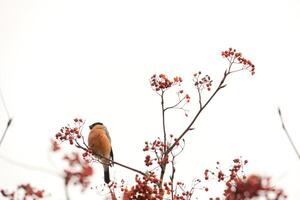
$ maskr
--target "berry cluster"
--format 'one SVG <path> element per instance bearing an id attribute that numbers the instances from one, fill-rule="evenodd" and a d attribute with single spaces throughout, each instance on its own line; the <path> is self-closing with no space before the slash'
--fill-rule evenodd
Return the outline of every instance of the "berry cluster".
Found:
<path id="1" fill-rule="evenodd" d="M 155 154 L 155 156 L 153 159 L 150 155 L 146 155 L 144 161 L 146 166 L 151 166 L 153 163 L 153 161 L 157 162 L 160 165 L 165 164 L 169 162 L 168 155 L 163 155 L 164 150 L 167 146 L 158 138 L 152 142 L 148 142 L 148 141 L 145 142 L 145 146 L 143 149 L 144 152 L 149 151 Z"/>
<path id="2" fill-rule="evenodd" d="M 251 61 L 247 59 L 242 56 L 242 53 L 236 51 L 236 49 L 230 48 L 227 50 L 222 52 L 221 55 L 229 60 L 229 62 L 234 63 L 237 61 L 238 64 L 242 64 L 243 65 L 242 69 L 245 69 L 249 71 L 253 76 L 255 73 L 255 66 Z"/>
<path id="3" fill-rule="evenodd" d="M 29 184 L 22 184 L 17 187 L 16 191 L 10 192 L 8 192 L 2 189 L 0 191 L 1 196 L 10 200 L 16 200 L 20 198 L 20 196 L 23 200 L 32 199 L 41 199 L 45 197 L 45 192 L 44 190 L 40 190 L 33 187 Z"/>
<path id="4" fill-rule="evenodd" d="M 173 199 L 176 200 L 188 200 L 192 198 L 194 190 L 195 190 L 197 184 L 201 182 L 200 181 L 198 178 L 197 180 L 195 180 L 193 184 L 191 189 L 189 190 L 186 189 L 186 185 L 182 182 L 177 182 L 175 187 L 174 192 Z"/>
<path id="5" fill-rule="evenodd" d="M 51 140 L 51 150 L 52 152 L 56 152 L 60 150 L 61 148 L 57 141 L 52 139 Z"/>
<path id="6" fill-rule="evenodd" d="M 58 133 L 56 135 L 56 139 L 61 141 L 62 142 L 68 140 L 71 145 L 73 145 L 75 139 L 78 139 L 82 137 L 81 134 L 81 130 L 84 123 L 82 119 L 75 118 L 73 121 L 74 121 L 74 126 L 71 127 L 69 124 L 66 126 L 62 127 Z"/>
<path id="7" fill-rule="evenodd" d="M 69 168 L 64 170 L 64 174 L 65 184 L 68 185 L 72 183 L 75 185 L 79 185 L 78 184 L 82 186 L 82 190 L 86 189 L 87 187 L 90 183 L 90 178 L 93 174 L 93 169 L 89 164 L 87 161 L 82 159 L 79 153 L 77 153 L 73 152 L 72 154 L 64 156 L 64 160 L 66 160 L 69 166 Z"/>
<path id="8" fill-rule="evenodd" d="M 184 93 L 184 90 L 179 90 L 177 93 L 179 99 L 179 103 L 180 102 L 184 100 L 186 100 L 186 103 L 189 103 L 191 98 L 188 94 Z"/>
<path id="9" fill-rule="evenodd" d="M 88 150 L 87 148 L 83 154 L 82 152 L 82 155 L 83 159 L 87 161 L 88 162 L 90 162 L 94 159 L 92 149 L 88 148 Z"/>
<path id="10" fill-rule="evenodd" d="M 123 200 L 151 200 L 173 199 L 174 200 L 189 200 L 192 198 L 194 190 L 197 189 L 196 186 L 201 180 L 197 180 L 190 190 L 186 190 L 186 185 L 182 182 L 177 182 L 174 187 L 172 181 L 164 182 L 160 188 L 159 185 L 159 180 L 153 172 L 151 172 L 146 176 L 142 176 L 136 175 L 135 179 L 136 185 L 129 187 L 124 185 L 124 181 L 120 187 L 123 194 Z"/>
<path id="11" fill-rule="evenodd" d="M 173 80 L 171 80 L 164 74 L 156 75 L 155 73 L 150 79 L 150 84 L 153 89 L 154 90 L 158 92 L 159 91 L 164 91 L 174 85 L 180 84 L 182 82 L 182 78 L 178 76 L 174 77 Z"/>
<path id="12" fill-rule="evenodd" d="M 209 180 L 211 178 L 217 179 L 217 181 L 225 183 L 225 188 L 223 194 L 225 200 L 249 200 L 254 198 L 265 197 L 266 200 L 281 200 L 286 199 L 286 196 L 281 189 L 277 189 L 271 186 L 270 178 L 263 177 L 255 175 L 246 176 L 243 170 L 244 165 L 245 165 L 249 162 L 238 158 L 233 160 L 233 166 L 229 170 L 229 175 L 223 172 L 220 167 L 220 163 L 218 161 L 216 166 L 217 171 L 211 171 L 207 169 L 205 170 L 204 175 L 205 180 Z M 210 198 L 210 200 L 221 200 L 220 196 L 215 198 Z"/>
<path id="13" fill-rule="evenodd" d="M 205 75 L 204 77 L 201 77 L 201 71 L 197 72 L 199 73 L 194 73 L 193 76 L 194 85 L 197 89 L 201 91 L 201 90 L 206 89 L 209 91 L 211 90 L 212 82 L 212 81 L 209 75 Z"/>
<path id="14" fill-rule="evenodd" d="M 145 200 L 143 199 L 152 200 L 162 200 L 165 193 L 165 188 L 169 188 L 164 185 L 164 186 L 165 187 L 160 189 L 158 185 L 160 181 L 156 176 L 154 172 L 150 172 L 148 175 L 140 177 L 139 175 L 136 175 L 135 179 L 136 185 L 133 186 L 129 188 L 124 186 L 121 190 L 124 194 L 124 195 L 123 199 L 140 200 Z"/>
<path id="15" fill-rule="evenodd" d="M 245 200 L 260 197 L 265 197 L 266 200 L 282 200 L 287 199 L 287 197 L 284 193 L 282 189 L 278 189 L 271 185 L 270 178 L 268 177 L 263 177 L 256 175 L 251 175 L 247 177 L 242 179 L 238 178 L 234 180 L 234 185 L 228 185 L 226 190 L 224 191 L 224 195 L 226 198 L 226 200 Z"/>
<path id="16" fill-rule="evenodd" d="M 170 145 L 170 144 L 174 142 L 174 143 L 176 146 L 176 147 L 180 146 L 180 141 L 171 134 L 168 142 L 167 142 L 169 145 L 164 144 L 164 142 L 159 138 L 158 138 L 152 142 L 145 141 L 145 146 L 143 149 L 144 152 L 148 152 L 153 153 L 155 157 L 154 158 L 147 154 L 144 161 L 146 166 L 151 166 L 153 163 L 153 161 L 156 161 L 158 165 L 164 165 L 169 163 L 170 162 L 169 158 L 169 154 L 164 155 L 164 151 L 167 150 Z"/>
<path id="17" fill-rule="evenodd" d="M 75 185 L 80 185 L 82 188 L 82 190 L 86 189 L 87 187 L 90 183 L 90 179 L 93 174 L 93 169 L 90 165 L 88 159 L 92 154 L 90 149 L 87 149 L 82 155 L 82 156 L 78 153 L 77 152 L 73 152 L 68 154 L 64 154 L 63 159 L 63 160 L 67 162 L 68 166 L 68 167 L 63 170 L 64 174 L 63 176 L 65 183 L 66 187 L 72 183 Z M 51 140 L 51 147 L 52 151 L 56 153 L 60 151 L 61 150 L 61 146 L 55 140 Z"/>

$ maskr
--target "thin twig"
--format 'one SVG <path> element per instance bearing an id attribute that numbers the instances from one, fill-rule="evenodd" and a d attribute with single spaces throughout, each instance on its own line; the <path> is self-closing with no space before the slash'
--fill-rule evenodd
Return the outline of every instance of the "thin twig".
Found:
<path id="1" fill-rule="evenodd" d="M 202 102 L 201 91 L 201 87 L 200 89 L 201 85 L 199 85 L 199 77 L 201 73 L 198 73 L 198 75 L 194 76 L 194 80 L 196 88 L 197 88 L 198 96 L 198 100 L 200 108 L 198 109 L 202 109 Z"/>
<path id="2" fill-rule="evenodd" d="M 83 127 L 86 121 L 87 120 L 85 120 L 80 127 L 80 131 L 79 135 L 81 136 L 82 140 L 83 143 L 86 148 L 88 148 L 88 146 L 85 141 L 84 137 L 82 133 L 83 129 L 82 127 Z M 77 140 L 75 140 L 77 144 L 78 144 Z"/>
<path id="3" fill-rule="evenodd" d="M 199 87 L 197 87 L 198 95 L 199 101 L 200 111 L 202 108 L 202 104 L 201 91 Z"/>
<path id="4" fill-rule="evenodd" d="M 174 200 L 174 181 L 176 168 L 175 167 L 175 157 L 171 151 L 172 157 L 171 163 L 172 165 L 172 172 L 170 177 L 171 185 L 171 199 Z"/>
<path id="5" fill-rule="evenodd" d="M 288 139 L 294 150 L 298 158 L 299 159 L 300 159 L 300 155 L 299 152 L 296 147 L 292 139 L 285 126 L 282 115 L 280 108 L 278 106 L 278 114 L 279 114 L 282 125 L 282 127 L 285 133 L 288 138 Z"/>
<path id="6" fill-rule="evenodd" d="M 180 99 L 179 100 L 176 104 L 175 104 L 172 106 L 171 106 L 164 108 L 164 111 L 167 111 L 168 109 L 179 108 L 177 106 L 182 102 L 184 102 L 182 101 L 186 99 L 184 98 Z M 180 108 L 182 108 L 181 106 Z"/>
<path id="7" fill-rule="evenodd" d="M 239 68 L 241 69 L 233 70 L 230 72 L 232 73 L 238 72 L 244 70 L 244 68 Z"/>

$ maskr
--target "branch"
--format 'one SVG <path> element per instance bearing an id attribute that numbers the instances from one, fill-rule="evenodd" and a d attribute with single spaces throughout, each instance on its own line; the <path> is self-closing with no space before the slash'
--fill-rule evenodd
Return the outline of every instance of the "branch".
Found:
<path id="1" fill-rule="evenodd" d="M 130 170 L 145 176 L 147 176 L 147 174 L 141 171 L 128 166 L 120 163 L 116 161 L 106 158 L 101 155 L 97 154 L 93 154 L 96 156 L 100 157 L 100 158 L 110 162 L 110 163 L 118 165 L 122 167 Z M 84 147 L 77 142 L 77 140 L 75 140 L 76 144 L 75 146 L 78 148 L 79 148 L 87 152 L 88 152 L 88 149 Z"/>
<path id="2" fill-rule="evenodd" d="M 161 101 L 162 117 L 163 132 L 164 136 L 164 150 L 163 152 L 167 151 L 166 150 L 166 133 L 165 118 L 165 113 L 166 109 L 164 107 L 164 95 L 163 91 L 161 97 Z"/>
<path id="3" fill-rule="evenodd" d="M 200 107 L 199 111 L 197 113 L 190 123 L 180 136 L 178 137 L 177 142 L 175 142 L 169 147 L 165 153 L 165 155 L 166 155 L 171 152 L 176 145 L 178 141 L 180 141 L 184 136 L 191 128 L 200 114 L 204 109 L 210 102 L 218 92 L 221 89 L 225 87 L 224 83 L 227 77 L 230 73 L 230 71 L 225 70 L 224 75 L 217 88 L 214 92 L 202 107 Z M 231 63 L 230 67 L 232 65 Z"/>
<path id="4" fill-rule="evenodd" d="M 167 111 L 169 109 L 177 108 L 178 105 L 182 102 L 184 102 L 182 101 L 186 99 L 185 98 L 181 98 L 183 99 L 180 99 L 177 103 L 172 106 L 171 106 L 164 108 L 164 111 Z M 181 108 L 182 108 L 182 107 L 181 106 Z"/>
<path id="5" fill-rule="evenodd" d="M 10 115 L 6 104 L 5 101 L 1 88 L 0 89 L 0 97 L 4 107 L 7 117 L 10 118 Z"/>
<path id="6" fill-rule="evenodd" d="M 282 127 L 285 133 L 288 138 L 288 139 L 294 150 L 298 158 L 299 159 L 300 159 L 300 155 L 299 152 L 296 147 L 285 126 L 282 115 L 280 108 L 278 106 L 278 114 L 279 114 L 282 125 Z"/>
<path id="7" fill-rule="evenodd" d="M 60 177 L 62 177 L 62 175 L 57 172 L 56 172 L 52 170 L 41 167 L 35 166 L 30 165 L 16 161 L 6 157 L 2 155 L 0 155 L 0 159 L 4 160 L 5 161 L 10 164 L 20 167 L 27 170 L 38 171 L 49 174 Z"/>
<path id="8" fill-rule="evenodd" d="M 162 155 L 162 160 L 164 160 L 166 154 L 164 154 L 166 151 L 167 150 L 166 139 L 167 136 L 165 123 L 165 110 L 166 112 L 164 105 L 164 94 L 162 91 L 161 100 L 162 117 L 163 132 L 164 138 L 164 143 Z M 160 189 L 162 186 L 162 182 L 165 172 L 166 167 L 166 163 L 163 163 L 160 165 L 161 169 L 160 180 L 161 180 L 159 184 Z"/>
<path id="9" fill-rule="evenodd" d="M 201 92 L 199 87 L 197 87 L 198 95 L 199 100 L 200 110 L 202 109 L 202 103 Z"/>
<path id="10" fill-rule="evenodd" d="M 171 185 L 171 193 L 172 197 L 171 195 L 172 200 L 174 200 L 174 181 L 176 168 L 175 167 L 175 157 L 171 151 L 172 157 L 172 162 L 171 160 L 172 166 L 172 172 L 170 177 Z"/>
<path id="11" fill-rule="evenodd" d="M 11 118 L 6 104 L 2 93 L 1 88 L 0 89 L 0 97 L 2 102 L 7 116 L 9 120 L 8 119 L 7 125 L 2 135 L 0 142 L 0 147 L 7 133 L 9 127 L 10 127 L 12 120 L 12 118 Z"/>
<path id="12" fill-rule="evenodd" d="M 2 135 L 0 142 L 0 147 L 2 143 L 3 142 L 9 127 L 10 127 L 10 126 L 12 122 L 12 118 L 9 118 L 8 123 L 7 121 L 7 125 Z"/>
<path id="13" fill-rule="evenodd" d="M 65 195 L 66 200 L 70 200 L 70 197 L 68 187 L 65 183 L 64 185 L 64 189 Z"/>

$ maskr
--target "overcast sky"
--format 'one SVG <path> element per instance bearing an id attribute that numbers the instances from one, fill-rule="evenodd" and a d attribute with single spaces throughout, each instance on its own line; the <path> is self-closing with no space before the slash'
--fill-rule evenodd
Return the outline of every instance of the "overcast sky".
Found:
<path id="1" fill-rule="evenodd" d="M 145 140 L 152 140 L 161 135 L 160 98 L 149 88 L 149 79 L 153 73 L 165 73 L 171 76 L 180 75 L 184 79 L 183 87 L 191 96 L 192 103 L 187 107 L 190 111 L 190 117 L 186 118 L 181 112 L 168 113 L 167 128 L 170 133 L 179 134 L 188 123 L 195 112 L 197 94 L 192 85 L 192 74 L 200 70 L 211 75 L 215 87 L 221 77 L 228 63 L 219 55 L 221 51 L 231 47 L 237 48 L 256 65 L 256 75 L 252 76 L 246 72 L 238 73 L 231 77 L 226 88 L 219 93 L 202 114 L 195 124 L 195 130 L 186 137 L 186 148 L 177 161 L 178 176 L 187 182 L 202 175 L 204 169 L 214 167 L 216 160 L 229 165 L 232 159 L 241 156 L 249 160 L 248 173 L 257 173 L 274 177 L 274 184 L 285 189 L 292 200 L 300 198 L 299 186 L 300 170 L 300 163 L 282 130 L 276 107 L 281 106 L 288 130 L 300 150 L 299 120 L 300 106 L 299 90 L 300 2 L 296 0 L 253 0 L 249 1 L 233 0 L 192 1 L 166 0 L 145 1 L 141 0 L 112 1 L 90 0 L 86 1 L 70 0 L 0 0 L 0 86 L 10 114 L 13 118 L 13 123 L 0 149 L 0 155 L 21 162 L 54 170 L 47 156 L 49 141 L 61 126 L 71 122 L 74 117 L 81 117 L 87 120 L 87 124 L 100 121 L 106 124 L 111 134 L 113 147 L 116 160 L 143 169 L 143 144 Z M 63 199 L 61 181 L 51 176 L 38 172 L 26 170 L 0 159 L 0 188 L 13 188 L 20 183 L 29 182 L 51 192 L 53 199 Z M 117 180 L 135 175 L 116 166 L 112 171 L 112 177 Z M 0 103 L 1 130 L 5 129 L 7 117 L 2 103 Z M 102 180 L 102 168 L 100 165 L 92 186 L 100 185 Z M 89 198 L 99 198 L 94 190 Z M 83 134 L 88 133 L 87 126 Z"/>

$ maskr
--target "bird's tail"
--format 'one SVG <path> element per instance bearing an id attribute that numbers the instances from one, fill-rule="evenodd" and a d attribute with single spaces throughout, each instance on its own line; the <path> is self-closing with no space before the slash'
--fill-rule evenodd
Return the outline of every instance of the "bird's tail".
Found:
<path id="1" fill-rule="evenodd" d="M 108 166 L 104 166 L 104 180 L 107 185 L 110 181 L 109 167 Z"/>

